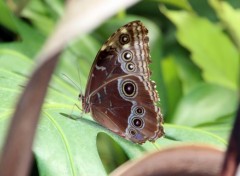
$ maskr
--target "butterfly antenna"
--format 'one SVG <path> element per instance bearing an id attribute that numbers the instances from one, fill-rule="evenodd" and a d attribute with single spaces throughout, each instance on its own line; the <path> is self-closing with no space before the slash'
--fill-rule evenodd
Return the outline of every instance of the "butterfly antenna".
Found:
<path id="1" fill-rule="evenodd" d="M 64 79 L 69 81 L 67 82 L 71 82 L 72 85 L 80 91 L 81 91 L 81 87 L 76 84 L 70 77 L 63 73 L 61 74 L 66 78 L 68 79 Z"/>
<path id="2" fill-rule="evenodd" d="M 83 91 L 82 90 L 82 83 L 81 85 L 82 81 L 81 83 L 80 70 L 78 64 L 78 63 L 75 64 L 77 65 L 78 77 L 80 86 L 77 85 L 77 87 L 75 82 L 74 85 L 78 88 L 80 93 L 78 94 L 82 95 Z M 77 52 L 73 51 L 75 50 L 70 47 L 66 48 L 75 56 L 78 57 L 79 56 Z M 76 60 L 74 61 L 77 62 Z"/>

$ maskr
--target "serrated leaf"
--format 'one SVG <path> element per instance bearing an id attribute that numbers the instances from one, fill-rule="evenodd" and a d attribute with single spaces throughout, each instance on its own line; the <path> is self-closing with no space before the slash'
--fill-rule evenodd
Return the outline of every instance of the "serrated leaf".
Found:
<path id="1" fill-rule="evenodd" d="M 222 85 L 230 88 L 236 90 L 238 86 L 239 59 L 239 54 L 237 50 L 231 41 L 225 33 L 216 25 L 212 23 L 208 20 L 204 18 L 199 17 L 193 14 L 183 11 L 173 11 L 161 9 L 164 14 L 176 25 L 177 29 L 177 37 L 180 43 L 190 51 L 192 56 L 192 59 L 202 70 L 203 77 L 207 82 Z"/>
<path id="2" fill-rule="evenodd" d="M 216 12 L 221 21 L 232 37 L 239 51 L 240 51 L 240 32 L 239 28 L 240 24 L 240 9 L 235 9 L 227 3 L 229 2 L 213 0 L 209 0 L 210 3 Z"/>

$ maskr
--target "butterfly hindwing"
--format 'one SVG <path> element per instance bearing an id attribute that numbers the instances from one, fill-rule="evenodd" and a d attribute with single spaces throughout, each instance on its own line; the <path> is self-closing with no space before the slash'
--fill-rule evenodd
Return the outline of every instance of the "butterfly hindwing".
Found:
<path id="1" fill-rule="evenodd" d="M 138 143 L 142 143 L 148 140 L 153 140 L 157 138 L 164 133 L 161 125 L 161 121 L 160 110 L 157 106 L 153 104 L 153 96 L 149 94 L 143 81 L 137 77 L 133 76 L 127 76 L 123 78 L 119 78 L 115 81 L 111 82 L 105 86 L 100 89 L 97 94 L 93 95 L 91 99 L 92 103 L 91 109 L 94 119 L 98 122 L 119 135 L 132 141 Z"/>

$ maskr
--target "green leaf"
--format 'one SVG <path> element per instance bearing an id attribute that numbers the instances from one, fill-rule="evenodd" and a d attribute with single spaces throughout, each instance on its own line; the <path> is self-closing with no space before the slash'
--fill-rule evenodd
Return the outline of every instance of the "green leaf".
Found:
<path id="1" fill-rule="evenodd" d="M 172 120 L 174 111 L 176 107 L 178 102 L 180 99 L 182 95 L 182 87 L 178 74 L 176 67 L 176 65 L 172 57 L 169 57 L 162 60 L 162 70 L 164 78 L 164 83 L 166 87 L 167 99 L 164 101 L 167 101 L 167 112 L 164 117 L 164 118 L 166 122 L 170 122 Z"/>
<path id="2" fill-rule="evenodd" d="M 8 7 L 6 6 L 5 1 L 1 0 L 0 1 L 0 24 L 1 24 L 13 32 L 17 32 L 16 27 L 15 23 L 14 25 L 13 16 L 12 18 L 11 13 Z"/>
<path id="3" fill-rule="evenodd" d="M 33 59 L 39 51 L 43 44 L 45 40 L 45 38 L 38 32 L 23 22 L 18 20 L 15 20 L 18 32 L 20 36 L 21 41 L 18 41 L 6 43 L 0 43 L 0 50 L 1 48 L 5 49 L 6 48 L 15 50 L 17 52 L 21 52 L 21 53 L 26 55 L 30 58 Z"/>
<path id="4" fill-rule="evenodd" d="M 187 54 L 185 54 L 179 50 L 174 50 L 173 52 L 174 54 L 173 59 L 176 66 L 177 73 L 182 84 L 183 94 L 185 94 L 187 93 L 193 88 L 201 82 L 203 81 L 201 76 L 201 72 L 199 68 L 188 58 Z"/>
<path id="5" fill-rule="evenodd" d="M 196 126 L 205 123 L 209 122 L 213 122 L 219 118 L 231 114 L 233 114 L 236 110 L 238 100 L 237 97 L 237 92 L 227 88 L 216 85 L 203 83 L 194 88 L 187 94 L 183 97 L 178 106 L 174 115 L 173 123 L 178 124 L 192 126 Z"/>
<path id="6" fill-rule="evenodd" d="M 209 0 L 210 3 L 216 12 L 221 21 L 232 37 L 233 40 L 238 48 L 239 53 L 240 51 L 240 32 L 239 28 L 240 24 L 240 9 L 235 9 L 226 2 L 224 1 L 213 0 Z"/>
<path id="7" fill-rule="evenodd" d="M 0 44 L 0 48 L 9 48 L 13 49 L 17 51 L 20 51 L 25 54 L 31 58 L 35 56 L 42 46 L 45 39 L 41 33 L 27 24 L 17 18 L 15 18 L 13 14 L 11 14 L 3 2 L 4 1 L 0 1 L 0 14 L 1 18 L 0 19 L 0 23 L 1 23 L 14 32 L 17 32 L 18 34 L 19 41 L 12 42 L 8 43 L 2 43 Z"/>
<path id="8" fill-rule="evenodd" d="M 190 11 L 192 11 L 192 8 L 187 0 L 156 0 L 154 1 L 160 2 L 166 4 L 172 5 L 180 8 L 183 9 Z"/>
<path id="9" fill-rule="evenodd" d="M 185 126 L 175 125 L 170 124 L 166 124 L 164 125 L 165 129 L 165 140 L 170 140 L 172 144 L 177 145 L 181 144 L 181 143 L 183 140 L 185 144 L 187 143 L 194 144 L 198 143 L 199 144 L 211 145 L 216 146 L 220 148 L 225 149 L 226 147 L 226 141 L 222 138 L 213 134 L 214 133 L 207 132 L 203 130 L 199 129 L 197 129 Z M 162 144 L 163 140 L 158 140 L 158 143 L 163 145 L 165 144 Z M 173 142 L 174 140 L 174 144 Z"/>
<path id="10" fill-rule="evenodd" d="M 222 117 L 213 122 L 205 123 L 198 126 L 196 127 L 202 130 L 207 131 L 211 133 L 215 134 L 220 137 L 228 141 L 228 139 L 230 135 L 232 127 L 236 114 L 234 113 L 235 114 L 231 114 L 225 117 Z"/>
<path id="11" fill-rule="evenodd" d="M 238 86 L 239 58 L 239 54 L 237 50 L 231 41 L 225 33 L 216 25 L 212 23 L 208 20 L 187 12 L 181 11 L 173 11 L 167 10 L 162 8 L 161 11 L 176 25 L 177 29 L 177 37 L 180 43 L 190 51 L 192 60 L 199 66 L 202 70 L 203 77 L 207 82 L 217 84 L 228 87 L 232 89 L 236 90 Z"/>
<path id="12" fill-rule="evenodd" d="M 44 2 L 36 0 L 30 0 L 27 5 L 23 10 L 21 14 L 24 17 L 31 21 L 36 27 L 40 31 L 44 34 L 49 34 L 53 31 L 55 23 L 58 19 L 54 13 L 55 11 L 53 10 L 60 10 L 58 5 L 57 1 L 50 1 L 50 2 L 55 4 L 55 8 L 57 9 L 49 9 L 51 6 L 48 5 L 49 2 Z"/>

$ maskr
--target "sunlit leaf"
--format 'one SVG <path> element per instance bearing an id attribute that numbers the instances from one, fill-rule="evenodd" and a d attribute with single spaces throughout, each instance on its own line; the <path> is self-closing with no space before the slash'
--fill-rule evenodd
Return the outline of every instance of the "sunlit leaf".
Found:
<path id="1" fill-rule="evenodd" d="M 238 85 L 239 59 L 239 54 L 235 46 L 224 32 L 216 25 L 215 25 L 208 20 L 187 12 L 181 11 L 173 11 L 167 10 L 162 9 L 162 11 L 177 27 L 177 37 L 180 43 L 190 51 L 192 56 L 193 61 L 201 68 L 203 73 L 203 77 L 206 81 L 210 83 L 214 83 L 228 87 L 232 89 L 236 90 Z"/>
<path id="2" fill-rule="evenodd" d="M 224 1 L 210 0 L 210 2 L 212 6 L 221 20 L 223 24 L 228 31 L 232 37 L 233 40 L 238 48 L 239 51 L 240 49 L 240 32 L 239 28 L 240 24 L 240 9 L 235 9 L 226 2 Z"/>

